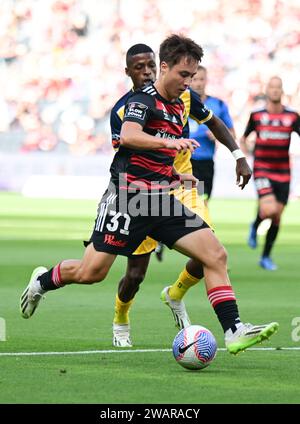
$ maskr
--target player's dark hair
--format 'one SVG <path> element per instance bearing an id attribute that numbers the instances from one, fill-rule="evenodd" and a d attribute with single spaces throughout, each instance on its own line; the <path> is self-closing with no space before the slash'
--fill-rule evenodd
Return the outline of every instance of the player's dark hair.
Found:
<path id="1" fill-rule="evenodd" d="M 168 37 L 161 43 L 159 53 L 160 63 L 164 61 L 171 67 L 179 63 L 182 58 L 186 57 L 191 60 L 192 59 L 196 61 L 201 61 L 203 54 L 203 48 L 193 41 L 193 40 L 182 35 L 173 34 Z"/>
<path id="2" fill-rule="evenodd" d="M 154 53 L 153 51 L 148 45 L 140 43 L 141 44 L 136 44 L 129 48 L 126 54 L 126 66 L 129 66 L 130 64 L 131 58 L 136 55 L 144 53 Z"/>

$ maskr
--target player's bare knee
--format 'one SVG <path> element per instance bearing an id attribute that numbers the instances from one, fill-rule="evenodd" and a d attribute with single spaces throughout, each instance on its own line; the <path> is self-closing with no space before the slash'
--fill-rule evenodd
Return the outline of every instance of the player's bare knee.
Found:
<path id="1" fill-rule="evenodd" d="M 217 253 L 217 261 L 223 265 L 225 265 L 227 264 L 227 260 L 228 256 L 227 252 L 224 246 L 220 246 Z"/>
<path id="2" fill-rule="evenodd" d="M 222 267 L 226 266 L 227 262 L 227 252 L 223 245 L 221 245 L 216 248 L 211 256 L 210 261 L 210 265 L 214 267 L 218 267 L 222 266 Z"/>
<path id="3" fill-rule="evenodd" d="M 270 204 L 266 205 L 260 209 L 260 217 L 263 219 L 273 219 L 278 213 L 278 211 L 276 205 L 277 204 Z"/>
<path id="4" fill-rule="evenodd" d="M 204 258 L 203 257 L 202 262 L 205 268 L 215 269 L 219 269 L 221 267 L 223 268 L 227 266 L 227 254 L 226 249 L 221 245 L 219 245 L 214 247 L 214 249 L 210 250 L 209 254 Z"/>

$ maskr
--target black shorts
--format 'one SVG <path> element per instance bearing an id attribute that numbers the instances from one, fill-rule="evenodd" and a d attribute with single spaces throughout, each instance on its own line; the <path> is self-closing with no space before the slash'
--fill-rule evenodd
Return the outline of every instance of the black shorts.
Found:
<path id="1" fill-rule="evenodd" d="M 285 205 L 288 203 L 290 184 L 289 182 L 281 182 L 275 181 L 265 177 L 264 178 L 260 177 L 254 179 L 255 184 L 259 199 L 267 195 L 273 194 L 277 201 Z"/>
<path id="2" fill-rule="evenodd" d="M 128 194 L 125 190 L 121 190 L 118 194 L 112 192 L 108 189 L 105 193 L 100 202 L 98 208 L 98 215 L 95 221 L 94 229 L 89 242 L 92 242 L 96 250 L 113 254 L 118 255 L 130 256 L 143 241 L 148 236 L 167 245 L 170 248 L 182 237 L 197 230 L 210 227 L 200 217 L 187 208 L 172 195 L 167 193 L 154 195 L 134 194 Z"/>
<path id="3" fill-rule="evenodd" d="M 210 198 L 213 186 L 214 168 L 214 161 L 212 160 L 196 160 L 192 159 L 191 162 L 192 164 L 193 174 L 199 181 L 203 181 L 204 185 L 204 192 L 205 193 L 201 192 L 202 188 L 201 184 L 198 185 L 198 192 L 200 196 L 204 194 L 205 194 L 207 198 Z"/>

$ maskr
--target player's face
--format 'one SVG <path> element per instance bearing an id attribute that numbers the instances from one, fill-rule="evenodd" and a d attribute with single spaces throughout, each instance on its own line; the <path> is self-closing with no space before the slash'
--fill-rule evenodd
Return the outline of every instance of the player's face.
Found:
<path id="1" fill-rule="evenodd" d="M 131 57 L 128 67 L 124 69 L 126 73 L 132 80 L 134 88 L 137 89 L 142 87 L 146 84 L 150 82 L 154 82 L 156 78 L 156 73 L 157 69 L 156 66 L 155 57 L 153 53 L 141 53 Z"/>
<path id="2" fill-rule="evenodd" d="M 201 69 L 199 70 L 198 70 L 196 74 L 193 78 L 191 84 L 191 88 L 201 96 L 205 94 L 205 89 L 207 81 L 207 73 L 205 70 Z"/>
<path id="3" fill-rule="evenodd" d="M 272 78 L 269 82 L 266 89 L 266 95 L 268 100 L 274 103 L 280 103 L 281 101 L 282 96 L 283 92 L 282 83 L 281 79 L 277 78 Z"/>
<path id="4" fill-rule="evenodd" d="M 165 89 L 168 95 L 169 99 L 176 99 L 190 86 L 192 79 L 195 75 L 197 71 L 198 63 L 197 61 L 183 56 L 179 63 L 170 68 L 165 62 L 162 62 L 161 67 Z"/>

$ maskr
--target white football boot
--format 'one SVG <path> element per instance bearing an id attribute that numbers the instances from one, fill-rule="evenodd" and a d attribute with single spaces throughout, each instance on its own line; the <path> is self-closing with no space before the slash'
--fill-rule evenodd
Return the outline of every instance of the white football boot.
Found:
<path id="1" fill-rule="evenodd" d="M 27 319 L 31 317 L 35 311 L 37 307 L 39 302 L 45 293 L 46 291 L 42 289 L 39 281 L 38 277 L 48 271 L 47 268 L 41 266 L 36 268 L 35 268 L 33 272 L 29 283 L 24 291 L 21 296 L 20 301 L 20 311 L 23 318 Z"/>
<path id="2" fill-rule="evenodd" d="M 123 347 L 121 348 L 127 347 L 131 347 L 133 346 L 131 341 L 130 334 L 130 325 L 128 324 L 119 324 L 113 323 L 113 346 L 118 347 Z"/>
<path id="3" fill-rule="evenodd" d="M 166 287 L 165 287 L 161 293 L 161 300 L 170 308 L 174 318 L 175 324 L 178 329 L 182 329 L 187 327 L 191 325 L 191 321 L 190 320 L 184 303 L 183 300 L 176 301 L 171 299 L 168 293 L 170 286 Z"/>

